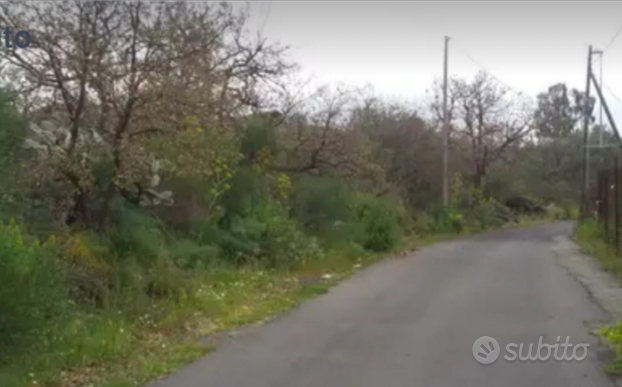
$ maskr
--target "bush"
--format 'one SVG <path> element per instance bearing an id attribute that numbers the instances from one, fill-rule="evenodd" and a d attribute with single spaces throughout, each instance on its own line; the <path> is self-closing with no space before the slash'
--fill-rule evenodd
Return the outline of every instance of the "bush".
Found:
<path id="1" fill-rule="evenodd" d="M 173 264 L 168 257 L 162 256 L 155 260 L 151 266 L 147 271 L 146 280 L 144 283 L 144 290 L 147 296 L 154 298 L 160 298 L 172 300 L 179 302 L 186 296 L 193 285 L 187 280 L 191 277 L 187 271 L 183 271 Z"/>
<path id="2" fill-rule="evenodd" d="M 260 253 L 260 243 L 267 227 L 265 222 L 251 217 L 233 216 L 230 220 L 228 227 L 222 230 L 217 229 L 217 243 L 221 248 L 223 252 L 223 256 L 229 260 L 239 264 L 245 262 L 249 259 Z"/>
<path id="3" fill-rule="evenodd" d="M 244 156 L 246 163 L 250 164 L 261 160 L 258 160 L 264 156 L 276 154 L 278 148 L 275 128 L 274 127 L 269 120 L 261 117 L 254 117 L 249 120 L 245 126 L 240 146 L 240 153 Z"/>
<path id="4" fill-rule="evenodd" d="M 268 201 L 247 211 L 245 216 L 237 215 L 230 217 L 227 222 L 220 227 L 207 224 L 197 225 L 197 230 L 202 229 L 200 241 L 204 243 L 209 241 L 219 246 L 223 257 L 229 261 L 238 264 L 253 262 L 271 267 L 289 267 L 297 265 L 304 260 L 316 258 L 323 253 L 316 239 L 306 235 L 300 230 L 296 221 L 288 217 L 286 209 L 277 202 Z"/>
<path id="5" fill-rule="evenodd" d="M 550 205 L 545 208 L 546 212 L 546 215 L 550 218 L 554 220 L 562 220 L 567 219 L 566 216 L 566 212 L 564 209 L 553 204 L 554 205 Z"/>
<path id="6" fill-rule="evenodd" d="M 413 223 L 411 228 L 414 233 L 418 235 L 426 235 L 434 231 L 435 227 L 434 226 L 434 221 L 432 217 L 428 214 L 424 212 L 419 212 L 413 216 Z"/>
<path id="7" fill-rule="evenodd" d="M 462 233 L 465 228 L 465 222 L 463 214 L 458 209 L 451 207 L 446 208 L 442 207 L 437 207 L 432 212 L 432 231 L 437 232 L 445 232 Z"/>
<path id="8" fill-rule="evenodd" d="M 62 234 L 49 237 L 46 242 L 46 247 L 57 249 L 63 255 L 67 269 L 71 299 L 81 305 L 97 306 L 102 307 L 107 305 L 110 294 L 113 270 L 111 262 L 105 260 L 110 258 L 109 253 L 109 242 L 90 232 L 76 232 L 69 234 Z"/>
<path id="9" fill-rule="evenodd" d="M 2 173 L 0 177 L 0 221 L 7 221 L 13 218 L 23 219 L 27 212 L 34 212 L 32 204 L 25 192 L 25 175 L 26 168 L 25 164 L 27 151 L 22 145 L 27 132 L 26 122 L 19 114 L 14 102 L 13 95 L 6 90 L 0 89 L 0 169 Z"/>
<path id="10" fill-rule="evenodd" d="M 509 221 L 513 218 L 512 212 L 509 208 L 495 200 L 491 198 L 482 200 L 470 211 L 470 218 L 476 227 L 483 230 L 501 226 Z"/>
<path id="11" fill-rule="evenodd" d="M 33 348 L 44 344 L 69 310 L 68 288 L 64 271 L 54 251 L 46 249 L 26 236 L 18 225 L 13 223 L 6 225 L 0 223 L 0 362 L 10 361 L 10 356 L 22 351 L 26 348 Z"/>
<path id="12" fill-rule="evenodd" d="M 137 258 L 144 266 L 148 267 L 152 261 L 161 255 L 163 251 L 164 239 L 157 219 L 140 209 L 126 206 L 123 210 L 119 210 L 116 228 L 109 233 L 109 238 L 111 245 L 111 253 L 119 258 L 130 256 Z"/>
<path id="13" fill-rule="evenodd" d="M 177 266 L 183 269 L 193 269 L 199 267 L 205 267 L 217 260 L 221 250 L 216 246 L 207 244 L 203 245 L 189 239 L 178 238 L 172 241 L 168 247 L 168 253 Z"/>
<path id="14" fill-rule="evenodd" d="M 600 328 L 598 333 L 602 340 L 606 343 L 613 349 L 614 355 L 613 361 L 605 366 L 604 370 L 615 375 L 619 375 L 622 374 L 622 321 L 618 321 L 617 323 L 610 325 L 606 325 Z"/>
<path id="15" fill-rule="evenodd" d="M 233 176 L 231 182 L 231 189 L 220 198 L 219 203 L 222 206 L 226 222 L 237 216 L 247 216 L 250 209 L 259 205 L 267 199 L 269 194 L 268 187 L 261 174 L 251 168 L 245 167 L 240 167 Z"/>
<path id="16" fill-rule="evenodd" d="M 286 267 L 296 266 L 305 260 L 312 259 L 322 254 L 322 252 L 315 238 L 309 237 L 302 233 L 295 221 L 287 217 L 285 209 L 274 203 L 268 203 L 255 210 L 253 214 L 255 221 L 263 225 L 262 232 L 260 235 L 258 249 L 255 256 L 260 261 L 271 267 L 281 266 Z"/>
<path id="17" fill-rule="evenodd" d="M 562 204 L 563 214 L 563 220 L 574 220 L 579 218 L 579 212 L 580 214 L 579 208 L 576 204 L 572 203 L 564 203 Z"/>
<path id="18" fill-rule="evenodd" d="M 369 196 L 361 196 L 357 201 L 355 209 L 356 229 L 356 242 L 362 245 L 365 249 L 377 252 L 386 251 L 396 246 L 401 237 L 401 232 L 396 206 L 390 201 Z"/>
<path id="19" fill-rule="evenodd" d="M 316 178 L 308 177 L 300 180 L 294 185 L 293 200 L 293 212 L 304 228 L 316 233 L 331 234 L 333 227 L 336 223 L 347 223 L 351 221 L 353 216 L 353 211 L 352 207 L 355 200 L 355 196 L 351 189 L 340 181 L 326 178 Z"/>

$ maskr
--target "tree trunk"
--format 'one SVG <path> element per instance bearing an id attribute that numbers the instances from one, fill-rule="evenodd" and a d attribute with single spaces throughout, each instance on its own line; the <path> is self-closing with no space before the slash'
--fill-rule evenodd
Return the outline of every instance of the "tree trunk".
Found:
<path id="1" fill-rule="evenodd" d="M 484 167 L 480 166 L 476 166 L 474 175 L 473 180 L 473 182 L 474 188 L 481 191 L 481 190 L 483 186 L 486 174 L 486 170 Z"/>
<path id="2" fill-rule="evenodd" d="M 90 191 L 79 191 L 74 194 L 74 204 L 67 217 L 65 223 L 69 226 L 76 226 L 79 228 L 91 228 L 93 224 L 92 209 L 92 196 Z"/>

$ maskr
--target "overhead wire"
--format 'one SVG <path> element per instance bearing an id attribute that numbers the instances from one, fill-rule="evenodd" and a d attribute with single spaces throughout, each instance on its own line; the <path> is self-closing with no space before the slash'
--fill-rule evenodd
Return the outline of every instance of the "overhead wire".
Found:
<path id="1" fill-rule="evenodd" d="M 602 54 L 598 56 L 598 57 L 594 62 L 594 64 L 598 63 L 602 58 L 602 56 L 606 50 L 610 48 L 614 42 L 615 42 L 622 32 L 622 25 L 620 25 L 617 30 L 616 32 L 602 50 L 601 49 Z"/>
<path id="2" fill-rule="evenodd" d="M 525 96 L 524 92 L 520 91 L 509 85 L 496 75 L 480 62 L 476 60 L 468 53 L 466 51 L 460 44 L 457 45 L 458 51 L 459 51 L 474 64 L 482 69 L 494 79 L 510 91 L 521 97 Z M 452 41 L 456 40 L 452 38 Z"/>
<path id="3" fill-rule="evenodd" d="M 519 96 L 524 97 L 526 94 L 509 85 L 491 71 L 479 61 L 473 58 L 460 43 L 456 44 L 455 43 L 456 38 L 452 38 L 452 40 L 459 51 L 470 61 L 474 64 L 482 69 L 494 79 L 509 90 Z M 602 51 L 603 55 L 606 50 L 612 46 L 612 45 L 622 33 L 622 26 L 621 24 L 616 32 L 609 41 L 605 47 Z M 601 82 L 602 88 L 608 90 L 606 91 L 622 105 L 622 98 L 618 97 L 602 80 L 602 65 L 601 68 Z M 602 54 L 598 56 L 598 60 L 602 59 Z M 602 109 L 602 105 L 600 108 Z"/>
<path id="4" fill-rule="evenodd" d="M 607 44 L 603 50 L 604 51 L 606 51 L 616 40 L 622 32 L 622 25 L 620 25 L 617 31 L 614 36 L 610 39 L 609 43 Z"/>
<path id="5" fill-rule="evenodd" d="M 600 52 L 596 60 L 591 65 L 600 63 L 600 84 L 601 88 L 607 91 L 618 103 L 622 104 L 622 99 L 615 94 L 604 82 L 602 78 L 602 59 L 605 52 L 609 49 L 622 33 L 622 25 L 620 25 L 617 30 L 615 34 L 612 36 L 608 42 Z M 603 105 L 601 100 L 600 106 L 601 114 L 602 118 Z M 602 127 L 602 121 L 601 124 Z"/>
<path id="6" fill-rule="evenodd" d="M 615 94 L 606 84 L 602 83 L 603 88 L 612 96 L 621 104 L 622 104 L 622 99 Z"/>

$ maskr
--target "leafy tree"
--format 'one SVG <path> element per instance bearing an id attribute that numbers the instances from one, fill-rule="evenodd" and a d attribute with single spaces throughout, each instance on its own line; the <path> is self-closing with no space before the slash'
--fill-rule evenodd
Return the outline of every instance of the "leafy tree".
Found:
<path id="1" fill-rule="evenodd" d="M 564 83 L 558 83 L 549 87 L 547 92 L 538 94 L 537 99 L 537 108 L 534 114 L 534 122 L 538 135 L 543 138 L 557 138 L 569 135 L 576 127 L 583 117 L 584 99 L 584 95 L 575 89 L 570 92 Z M 589 103 L 593 104 L 593 100 Z"/>

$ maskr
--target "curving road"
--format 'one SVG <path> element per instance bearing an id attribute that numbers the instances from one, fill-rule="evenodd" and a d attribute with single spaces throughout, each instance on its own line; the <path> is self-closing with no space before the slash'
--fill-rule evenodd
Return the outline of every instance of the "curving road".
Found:
<path id="1" fill-rule="evenodd" d="M 601 372 L 596 338 L 588 333 L 589 323 L 607 319 L 607 314 L 591 300 L 585 288 L 557 263 L 552 249 L 557 236 L 570 234 L 572 225 L 568 222 L 558 224 L 495 232 L 427 247 L 409 257 L 385 261 L 359 273 L 325 295 L 305 303 L 299 308 L 265 326 L 257 328 L 234 339 L 203 359 L 154 384 L 158 387 L 476 387 L 573 386 L 600 387 L 615 385 Z M 523 354 L 527 355 L 529 343 L 537 346 L 540 335 L 544 344 L 564 343 L 567 336 L 571 344 L 590 344 L 587 358 L 581 362 L 555 361 L 552 354 L 548 361 L 508 361 L 503 358 L 507 343 L 525 344 Z M 485 366 L 475 361 L 472 351 L 474 341 L 482 336 L 491 336 L 499 342 L 501 355 L 496 362 Z"/>

